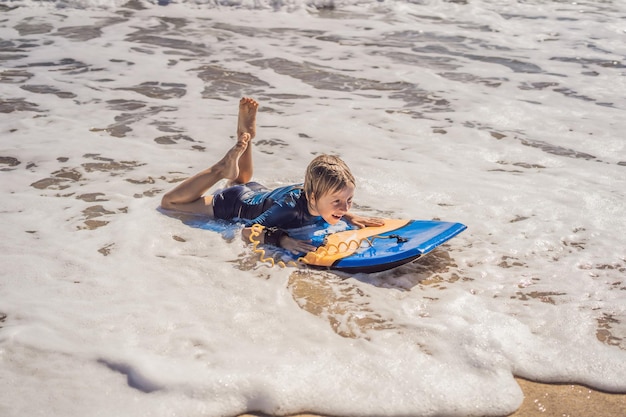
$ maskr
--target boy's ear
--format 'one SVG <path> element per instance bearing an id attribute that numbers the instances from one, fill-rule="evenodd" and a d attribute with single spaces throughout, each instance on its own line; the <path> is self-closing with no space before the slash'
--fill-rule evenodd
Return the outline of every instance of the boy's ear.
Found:
<path id="1" fill-rule="evenodd" d="M 307 200 L 312 203 L 316 202 L 315 201 L 315 193 L 311 192 L 310 195 L 307 196 Z"/>

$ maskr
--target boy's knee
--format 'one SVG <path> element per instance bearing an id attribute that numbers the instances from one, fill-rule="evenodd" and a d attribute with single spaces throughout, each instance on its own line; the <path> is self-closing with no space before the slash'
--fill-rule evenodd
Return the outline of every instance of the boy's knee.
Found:
<path id="1" fill-rule="evenodd" d="M 174 204 L 172 202 L 170 197 L 167 192 L 162 198 L 161 201 L 161 206 L 162 208 L 170 210 L 173 209 Z"/>

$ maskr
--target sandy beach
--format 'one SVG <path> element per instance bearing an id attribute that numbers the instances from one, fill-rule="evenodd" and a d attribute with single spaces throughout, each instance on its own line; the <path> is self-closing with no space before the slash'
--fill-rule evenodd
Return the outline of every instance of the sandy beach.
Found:
<path id="1" fill-rule="evenodd" d="M 613 394 L 597 391 L 584 386 L 573 384 L 544 384 L 516 378 L 524 393 L 525 398 L 519 409 L 507 417 L 617 417 L 626 415 L 626 393 L 620 394 Z M 248 413 L 237 417 L 270 417 L 266 414 L 257 413 Z M 305 413 L 293 417 L 331 417 Z"/>

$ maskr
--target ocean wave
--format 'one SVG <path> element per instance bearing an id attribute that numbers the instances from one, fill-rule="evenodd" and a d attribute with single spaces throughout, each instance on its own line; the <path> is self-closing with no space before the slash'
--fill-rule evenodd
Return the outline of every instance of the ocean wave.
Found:
<path id="1" fill-rule="evenodd" d="M 0 0 L 0 10 L 8 10 L 18 7 L 50 7 L 62 9 L 90 9 L 94 8 L 113 9 L 124 7 L 146 8 L 157 6 L 181 5 L 192 8 L 214 9 L 218 8 L 222 9 L 226 8 L 252 10 L 297 10 L 304 9 L 327 10 L 338 10 L 349 7 L 358 6 L 378 6 L 382 4 L 407 3 L 416 3 L 421 4 L 425 1 L 403 1 L 355 0 L 235 0 L 148 0 L 142 1 L 138 0 Z"/>

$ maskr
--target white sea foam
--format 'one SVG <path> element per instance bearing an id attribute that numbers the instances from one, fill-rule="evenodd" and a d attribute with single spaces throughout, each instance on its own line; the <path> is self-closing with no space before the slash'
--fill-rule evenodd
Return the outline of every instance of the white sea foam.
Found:
<path id="1" fill-rule="evenodd" d="M 294 2 L 188 2 L 159 6 L 155 3 L 93 2 L 0 2 L 0 102 L 1 222 L 0 327 L 1 415 L 151 415 L 220 416 L 255 410 L 277 415 L 307 411 L 337 415 L 505 415 L 520 405 L 522 395 L 513 375 L 546 382 L 576 382 L 611 391 L 626 392 L 625 202 L 625 7 L 622 2 L 480 1 L 361 2 Z M 350 276 L 265 267 L 237 237 L 237 227 L 158 211 L 160 196 L 178 180 L 213 163 L 233 144 L 238 98 L 250 94 L 261 102 L 255 146 L 256 179 L 272 187 L 301 181 L 304 167 L 316 152 L 339 153 L 357 176 L 357 210 L 374 216 L 462 221 L 469 229 L 420 262 L 379 274 Z"/>

